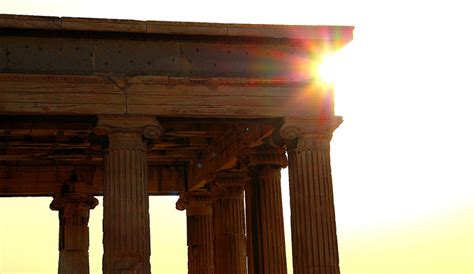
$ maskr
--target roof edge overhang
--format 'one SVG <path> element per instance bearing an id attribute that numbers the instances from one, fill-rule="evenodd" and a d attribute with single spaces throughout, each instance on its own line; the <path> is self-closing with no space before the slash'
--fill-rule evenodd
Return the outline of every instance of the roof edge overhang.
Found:
<path id="1" fill-rule="evenodd" d="M 184 22 L 162 21 L 146 21 L 132 20 L 87 18 L 36 16 L 4 14 L 0 14 L 0 28 L 40 30 L 83 31 L 98 32 L 136 33 L 145 34 L 182 35 L 205 36 L 250 37 L 277 39 L 302 40 L 315 40 L 331 44 L 336 43 L 338 47 L 343 46 L 353 39 L 353 26 L 334 26 L 282 25 L 258 24 L 243 24 Z"/>

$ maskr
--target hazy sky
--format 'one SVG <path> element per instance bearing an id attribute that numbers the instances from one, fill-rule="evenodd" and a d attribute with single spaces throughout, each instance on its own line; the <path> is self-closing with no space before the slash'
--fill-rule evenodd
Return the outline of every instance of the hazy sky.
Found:
<path id="1" fill-rule="evenodd" d="M 474 18 L 470 1 L 316 1 L 168 1 L 163 2 L 138 0 L 130 1 L 26 1 L 0 0 L 0 13 L 156 20 L 250 23 L 305 24 L 343 24 L 356 26 L 354 41 L 335 57 L 336 112 L 346 120 L 335 133 L 332 143 L 332 163 L 341 270 L 343 274 L 463 274 L 474 273 L 474 76 Z M 0 273 L 55 273 L 57 265 L 57 213 L 49 210 L 50 198 L 0 199 Z M 175 197 L 160 197 L 151 199 L 150 213 L 152 224 L 152 265 L 154 273 L 186 274 L 185 214 L 174 210 Z M 102 210 L 100 206 L 91 212 L 91 273 L 101 273 L 101 230 Z M 286 231 L 289 235 L 288 181 L 286 170 L 283 175 Z"/>

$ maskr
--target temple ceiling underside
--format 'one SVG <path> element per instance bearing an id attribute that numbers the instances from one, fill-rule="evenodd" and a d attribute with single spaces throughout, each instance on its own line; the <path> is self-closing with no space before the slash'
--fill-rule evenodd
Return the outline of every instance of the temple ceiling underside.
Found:
<path id="1" fill-rule="evenodd" d="M 75 187 L 76 191 L 92 192 L 98 195 L 102 194 L 103 166 L 103 150 L 107 145 L 108 141 L 106 137 L 96 135 L 93 130 L 97 122 L 96 116 L 16 116 L 1 115 L 0 120 L 0 195 L 6 196 L 13 195 L 51 195 L 65 187 Z M 147 158 L 148 162 L 149 191 L 151 195 L 160 195 L 173 194 L 199 187 L 209 173 L 214 170 L 236 168 L 238 155 L 251 146 L 258 146 L 282 121 L 278 119 L 235 119 L 185 118 L 167 117 L 158 120 L 164 132 L 159 139 L 148 144 Z"/>

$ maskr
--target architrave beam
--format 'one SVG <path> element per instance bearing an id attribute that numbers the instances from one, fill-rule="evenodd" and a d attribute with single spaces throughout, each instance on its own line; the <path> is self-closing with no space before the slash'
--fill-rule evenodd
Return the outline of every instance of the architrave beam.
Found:
<path id="1" fill-rule="evenodd" d="M 67 188 L 71 191 L 96 195 L 101 196 L 103 191 L 103 183 L 104 173 L 102 167 L 90 166 L 0 166 L 0 197 L 7 197 L 32 196 L 51 196 L 56 193 L 60 193 Z M 148 170 L 149 195 L 174 195 L 184 190 L 185 180 L 185 167 L 157 166 L 150 166 Z"/>

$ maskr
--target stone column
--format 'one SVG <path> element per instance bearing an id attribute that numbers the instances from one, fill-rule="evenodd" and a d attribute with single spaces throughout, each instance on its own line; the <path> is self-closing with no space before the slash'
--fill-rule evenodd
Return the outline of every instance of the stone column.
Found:
<path id="1" fill-rule="evenodd" d="M 280 130 L 280 134 L 286 141 L 288 149 L 290 190 L 293 262 L 294 274 L 340 274 L 339 265 L 332 183 L 330 160 L 330 149 L 329 144 L 334 130 L 343 121 L 339 116 L 331 119 L 317 119 L 289 118 Z"/>
<path id="2" fill-rule="evenodd" d="M 104 154 L 104 198 L 103 243 L 104 247 L 103 266 L 103 273 L 110 274 L 150 274 L 150 246 L 149 203 L 147 177 L 147 159 L 146 154 L 148 141 L 155 139 L 161 134 L 162 129 L 154 117 L 144 116 L 101 116 L 95 133 L 99 135 L 108 134 L 109 145 Z"/>
<path id="3" fill-rule="evenodd" d="M 88 254 L 89 244 L 89 230 L 88 226 L 89 216 L 89 211 L 95 207 L 98 203 L 97 199 L 88 194 L 74 193 L 67 193 L 69 194 L 55 195 L 50 207 L 53 210 L 59 210 L 59 222 L 60 226 L 59 233 L 59 257 L 58 274 L 89 274 L 89 258 Z"/>
<path id="4" fill-rule="evenodd" d="M 262 148 L 251 152 L 245 158 L 247 167 L 250 169 L 251 179 L 250 183 L 246 190 L 246 198 L 248 195 L 247 212 L 247 229 L 251 231 L 250 235 L 247 239 L 247 244 L 251 252 L 253 258 L 249 258 L 249 273 L 268 274 L 287 274 L 287 269 L 285 247 L 283 214 L 281 188 L 281 180 L 280 169 L 287 166 L 287 160 L 283 150 L 272 148 Z"/>
<path id="5" fill-rule="evenodd" d="M 245 217 L 246 225 L 245 229 L 246 241 L 247 263 L 247 274 L 256 274 L 255 269 L 254 257 L 253 247 L 254 247 L 253 243 L 252 214 L 252 180 L 248 179 L 245 183 L 244 191 L 245 199 Z"/>
<path id="6" fill-rule="evenodd" d="M 214 242 L 212 208 L 212 199 L 210 192 L 206 191 L 193 191 L 181 195 L 176 205 L 177 210 L 186 210 L 187 220 L 187 233 L 188 255 L 188 274 L 214 274 Z"/>
<path id="7" fill-rule="evenodd" d="M 215 270 L 215 274 L 246 274 L 246 251 L 245 228 L 245 218 L 243 194 L 245 180 L 248 180 L 246 173 L 236 172 L 222 172 L 215 175 L 215 179 L 212 191 L 214 196 L 213 205 L 214 232 Z"/>

